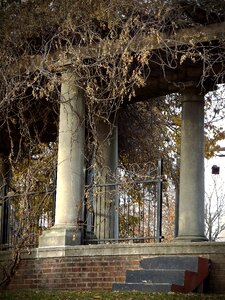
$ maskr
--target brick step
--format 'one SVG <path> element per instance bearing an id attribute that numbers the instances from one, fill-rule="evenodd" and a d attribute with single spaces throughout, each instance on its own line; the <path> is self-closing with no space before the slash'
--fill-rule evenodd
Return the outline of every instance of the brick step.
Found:
<path id="1" fill-rule="evenodd" d="M 116 291 L 134 291 L 151 292 L 170 292 L 171 290 L 171 284 L 163 283 L 113 283 L 113 290 Z"/>
<path id="2" fill-rule="evenodd" d="M 188 270 L 193 272 L 197 272 L 198 270 L 198 257 L 194 256 L 163 256 L 159 257 L 155 257 L 146 259 L 143 259 L 140 263 L 140 267 L 144 269 L 171 269 Z"/>
<path id="3" fill-rule="evenodd" d="M 185 271 L 183 270 L 170 270 L 162 269 L 160 270 L 128 270 L 126 273 L 126 283 L 163 283 L 183 285 L 184 283 L 184 275 Z"/>

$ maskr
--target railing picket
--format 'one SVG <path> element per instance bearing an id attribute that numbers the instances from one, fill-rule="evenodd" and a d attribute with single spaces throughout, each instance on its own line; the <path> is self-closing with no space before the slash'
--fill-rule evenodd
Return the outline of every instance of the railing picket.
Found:
<path id="1" fill-rule="evenodd" d="M 162 184 L 163 166 L 162 159 L 158 161 L 158 200 L 157 217 L 157 236 L 158 242 L 161 242 L 162 236 Z"/>
<path id="2" fill-rule="evenodd" d="M 86 213 L 84 221 L 84 243 L 88 243 L 130 241 L 156 241 L 161 242 L 162 236 L 162 199 L 163 179 L 162 174 L 163 170 L 162 159 L 158 163 L 158 168 L 157 179 L 148 177 L 133 180 L 124 183 L 117 180 L 117 183 L 92 184 L 87 187 L 87 197 L 85 201 L 86 209 Z M 2 198 L 4 216 L 2 226 L 2 237 L 0 241 L 4 248 L 10 247 L 19 242 L 21 234 L 26 234 L 31 236 L 27 238 L 33 246 L 37 246 L 38 236 L 42 231 L 54 225 L 55 193 L 55 187 L 52 191 L 34 192 L 23 194 L 13 192 L 10 195 L 6 189 Z M 41 194 L 46 201 L 39 202 Z M 23 210 L 21 206 L 22 202 L 25 207 Z M 26 197 L 27 201 L 23 201 Z"/>
<path id="3" fill-rule="evenodd" d="M 52 226 L 52 221 L 54 218 L 54 211 L 51 209 L 48 210 L 47 207 L 51 208 L 53 200 L 53 191 L 33 192 L 29 192 L 25 194 L 19 193 L 15 193 L 11 194 L 7 192 L 4 193 L 3 204 L 5 207 L 3 210 L 3 221 L 2 236 L 0 245 L 0 249 L 7 249 L 11 248 L 15 246 L 26 247 L 32 246 L 33 247 L 38 247 L 38 237 L 42 231 Z M 37 195 L 52 195 L 47 198 L 43 197 L 43 202 L 40 201 L 40 198 L 36 198 Z M 30 198 L 25 202 L 21 202 L 25 195 Z M 26 206 L 22 207 L 22 203 Z M 45 202 L 46 198 L 49 201 Z"/>
<path id="4" fill-rule="evenodd" d="M 162 160 L 159 160 L 157 169 L 155 171 L 155 178 L 148 179 L 150 176 L 143 179 L 133 180 L 130 185 L 125 180 L 125 186 L 117 180 L 117 183 L 107 183 L 96 185 L 96 188 L 100 188 L 101 190 L 100 194 L 95 196 L 96 206 L 100 209 L 93 214 L 98 214 L 102 215 L 101 209 L 104 207 L 104 222 L 96 223 L 96 232 L 103 231 L 104 235 L 101 239 L 98 234 L 98 239 L 90 239 L 86 242 L 113 242 L 134 240 L 161 242 L 162 236 L 162 186 L 163 182 L 162 177 Z M 102 203 L 97 205 L 98 200 L 101 199 Z M 113 218 L 115 224 L 110 224 Z M 110 201 L 110 208 L 107 201 Z M 110 189 L 110 197 L 109 193 L 108 189 Z M 104 225 L 104 229 L 100 227 Z M 105 218 L 108 218 L 107 223 Z"/>

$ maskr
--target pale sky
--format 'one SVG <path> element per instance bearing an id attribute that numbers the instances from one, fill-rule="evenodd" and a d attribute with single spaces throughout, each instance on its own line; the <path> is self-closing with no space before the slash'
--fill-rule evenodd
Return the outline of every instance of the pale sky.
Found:
<path id="1" fill-rule="evenodd" d="M 215 156 L 214 157 L 208 160 L 205 159 L 205 189 L 206 193 L 210 194 L 210 193 L 213 189 L 213 177 L 216 181 L 216 184 L 218 188 L 218 194 L 221 194 L 221 197 L 223 197 L 225 193 L 225 157 L 221 157 Z M 220 169 L 220 174 L 218 175 L 213 175 L 212 173 L 212 169 L 211 169 L 213 165 L 217 165 Z M 218 240 L 220 241 L 225 241 L 225 231 L 223 231 L 223 233 L 219 235 L 224 238 L 220 239 Z M 219 143 L 221 147 L 225 147 L 225 141 Z M 216 208 L 216 196 L 213 203 L 214 208 Z M 223 154 L 225 155 L 225 151 L 221 152 L 217 154 Z M 225 202 L 224 204 L 224 212 L 225 210 Z M 225 217 L 224 219 L 224 224 L 225 222 Z"/>

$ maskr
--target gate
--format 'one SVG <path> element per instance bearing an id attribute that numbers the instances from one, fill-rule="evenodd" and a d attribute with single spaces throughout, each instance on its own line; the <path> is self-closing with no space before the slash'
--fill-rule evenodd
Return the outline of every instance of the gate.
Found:
<path id="1" fill-rule="evenodd" d="M 86 194 L 84 232 L 84 244 L 99 243 L 122 242 L 130 241 L 137 242 L 161 242 L 162 238 L 162 201 L 163 179 L 163 164 L 162 159 L 158 161 L 157 169 L 151 171 L 151 176 L 147 176 L 133 180 L 125 180 L 125 176 L 121 176 L 120 181 L 115 183 L 95 184 L 91 186 L 86 186 Z"/>

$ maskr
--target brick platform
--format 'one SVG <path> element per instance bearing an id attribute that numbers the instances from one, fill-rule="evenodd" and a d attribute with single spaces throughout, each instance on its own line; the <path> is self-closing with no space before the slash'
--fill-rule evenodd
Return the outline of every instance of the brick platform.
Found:
<path id="1" fill-rule="evenodd" d="M 11 282 L 6 289 L 63 289 L 86 290 L 111 290 L 113 282 L 124 282 L 125 278 L 126 270 L 136 270 L 140 268 L 139 263 L 141 259 L 151 257 L 162 255 L 196 255 L 209 258 L 212 262 L 210 275 L 207 286 L 207 291 L 211 293 L 225 293 L 225 243 L 210 243 L 204 242 L 202 243 L 190 243 L 150 244 L 128 244 L 106 245 L 99 245 L 79 246 L 60 248 L 46 248 L 34 249 L 30 254 L 24 253 L 17 269 L 17 271 Z M 0 260 L 6 259 L 6 254 L 0 254 Z"/>
<path id="2" fill-rule="evenodd" d="M 12 281 L 8 287 L 10 289 L 27 289 L 31 288 L 62 289 L 89 290 L 111 290 L 113 282 L 123 282 L 125 279 L 125 273 L 128 268 L 138 268 L 139 262 L 138 258 L 112 257 L 107 256 L 103 257 L 73 257 L 55 258 L 33 259 L 26 259 L 21 262 L 15 275 Z"/>

